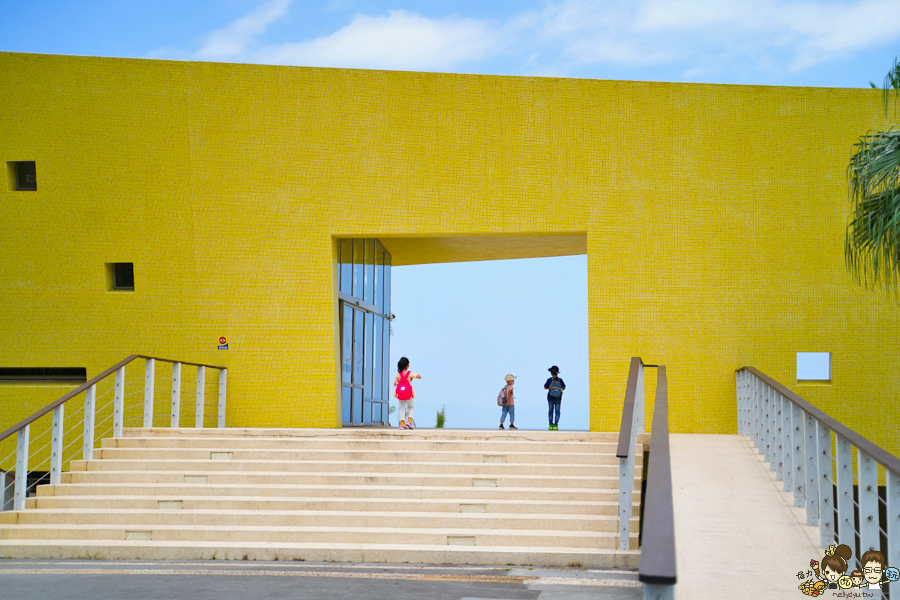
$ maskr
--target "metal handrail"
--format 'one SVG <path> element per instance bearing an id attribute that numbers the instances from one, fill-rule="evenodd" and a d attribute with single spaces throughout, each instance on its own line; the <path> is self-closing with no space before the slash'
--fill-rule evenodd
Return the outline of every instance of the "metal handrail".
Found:
<path id="1" fill-rule="evenodd" d="M 8 487 L 14 487 L 13 511 L 25 509 L 28 490 L 39 482 L 28 484 L 29 460 L 32 454 L 29 450 L 31 425 L 42 417 L 52 412 L 52 426 L 46 431 L 51 433 L 51 441 L 43 446 L 37 453 L 50 445 L 50 461 L 49 484 L 59 484 L 65 460 L 64 455 L 69 446 L 81 439 L 83 460 L 91 460 L 97 440 L 96 433 L 97 400 L 106 394 L 97 395 L 97 384 L 115 373 L 114 387 L 109 391 L 115 391 L 114 398 L 104 406 L 113 405 L 112 418 L 113 437 L 121 437 L 125 426 L 126 394 L 125 366 L 139 358 L 145 359 L 143 427 L 152 427 L 154 418 L 155 392 L 155 365 L 157 360 L 172 363 L 171 427 L 179 427 L 181 420 L 181 397 L 182 365 L 196 366 L 195 427 L 204 427 L 205 417 L 205 372 L 207 367 L 218 370 L 218 427 L 225 427 L 227 383 L 227 368 L 140 355 L 131 355 L 0 434 L 0 442 L 10 437 L 13 433 L 17 434 L 15 476 L 12 484 L 7 485 L 7 472 L 0 470 L 0 510 L 5 509 L 3 502 Z M 65 430 L 65 406 L 67 402 L 84 392 L 84 418 L 76 426 L 84 425 L 84 432 L 68 445 L 64 445 L 64 437 L 70 432 Z"/>
<path id="2" fill-rule="evenodd" d="M 861 569 L 861 556 L 868 551 L 882 552 L 886 566 L 900 565 L 900 459 L 836 420 L 771 378 L 752 367 L 744 367 L 736 372 L 737 433 L 748 436 L 783 486 L 784 491 L 792 493 L 795 506 L 805 508 L 807 525 L 820 527 L 820 546 L 826 548 L 835 543 L 846 544 Z M 885 468 L 886 498 L 882 499 L 879 493 L 879 464 Z M 900 595 L 900 581 L 889 582 L 891 596 Z M 881 547 L 882 535 L 887 541 L 887 547 Z"/>
<path id="3" fill-rule="evenodd" d="M 778 382 L 752 367 L 742 367 L 757 376 L 781 394 L 792 401 L 808 414 L 870 456 L 896 475 L 900 476 L 900 459 L 836 420 Z"/>
<path id="4" fill-rule="evenodd" d="M 142 355 L 130 355 L 128 357 L 61 397 L 15 425 L 0 433 L 0 443 L 2 441 L 23 427 L 30 424 L 51 411 L 58 406 L 63 404 L 72 398 L 76 396 L 131 362 L 139 358 L 148 359 L 171 363 L 179 363 L 184 365 L 199 366 L 222 370 L 224 367 L 179 361 Z"/>
<path id="5" fill-rule="evenodd" d="M 630 550 L 631 534 L 630 524 L 633 512 L 634 473 L 636 460 L 635 449 L 637 434 L 644 432 L 644 394 L 643 361 L 638 357 L 631 357 L 617 448 L 617 457 L 619 461 L 619 514 L 618 525 L 619 536 L 618 547 L 622 550 Z"/>
<path id="6" fill-rule="evenodd" d="M 627 382 L 621 422 L 616 455 L 619 458 L 626 458 L 634 451 L 632 437 L 632 430 L 634 423 L 634 409 L 636 396 L 638 389 L 638 381 L 641 368 L 643 365 L 642 359 L 638 357 L 632 357 L 630 363 L 629 373 Z"/>
<path id="7" fill-rule="evenodd" d="M 651 449 L 648 468 L 646 493 L 644 497 L 644 511 L 642 548 L 638 579 L 645 584 L 645 597 L 660 598 L 673 597 L 673 587 L 677 579 L 675 546 L 673 497 L 668 425 L 668 400 L 666 367 L 659 365 L 650 445 Z"/>

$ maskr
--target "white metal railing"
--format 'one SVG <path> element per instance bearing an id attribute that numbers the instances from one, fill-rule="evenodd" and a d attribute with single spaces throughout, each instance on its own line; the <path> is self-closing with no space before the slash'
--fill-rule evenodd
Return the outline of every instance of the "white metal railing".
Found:
<path id="1" fill-rule="evenodd" d="M 0 469 L 0 510 L 25 510 L 27 493 L 41 483 L 60 484 L 64 465 L 74 457 L 80 444 L 82 460 L 90 460 L 99 441 L 110 433 L 115 437 L 121 437 L 125 426 L 152 427 L 157 411 L 156 361 L 172 363 L 171 392 L 166 403 L 170 427 L 180 427 L 182 366 L 196 367 L 196 384 L 194 426 L 201 429 L 204 425 L 206 397 L 206 368 L 218 369 L 217 427 L 225 427 L 227 381 L 227 368 L 137 355 L 132 355 L 0 434 L 0 443 L 16 434 L 16 448 L 0 461 L 1 468 L 15 456 L 15 469 L 12 473 Z M 127 392 L 140 377 L 126 382 L 126 366 L 137 359 L 145 359 L 143 389 Z M 49 456 L 32 467 L 35 471 L 43 464 L 49 464 L 47 475 L 28 483 L 29 464 L 49 447 Z M 66 415 L 66 405 L 83 393 L 85 402 Z M 131 397 L 144 393 L 143 403 Z M 40 432 L 31 437 L 33 426 Z M 102 402 L 110 393 L 113 397 Z"/>
<path id="2" fill-rule="evenodd" d="M 617 451 L 619 462 L 619 549 L 630 550 L 630 524 L 633 512 L 633 494 L 635 483 L 634 473 L 636 458 L 636 445 L 637 435 L 644 432 L 644 364 L 639 357 L 632 357 L 629 370 Z"/>
<path id="3" fill-rule="evenodd" d="M 807 525 L 820 527 L 820 545 L 825 549 L 836 542 L 850 547 L 858 568 L 862 570 L 859 560 L 863 553 L 872 550 L 882 552 L 886 567 L 900 566 L 900 460 L 812 405 L 779 383 L 750 366 L 737 371 L 737 403 L 738 433 L 748 437 L 767 461 L 786 492 L 792 492 L 795 506 L 805 508 Z M 890 586 L 891 598 L 900 597 L 900 581 L 889 582 L 882 573 L 882 590 Z M 879 492 L 880 473 L 887 485 L 884 499 Z M 887 520 L 880 521 L 879 514 L 883 506 Z M 856 456 L 856 469 L 854 469 L 854 448 Z M 858 491 L 854 499 L 854 486 Z"/>
<path id="4" fill-rule="evenodd" d="M 645 432 L 645 399 L 644 368 L 657 368 L 656 393 L 647 478 L 646 494 L 642 498 L 644 510 L 640 533 L 642 540 L 639 580 L 643 583 L 644 598 L 648 600 L 673 600 L 677 575 L 675 556 L 674 519 L 668 425 L 668 386 L 665 366 L 645 364 L 639 357 L 631 357 L 617 448 L 619 463 L 619 550 L 631 550 L 631 521 L 634 510 L 633 501 L 637 444 L 637 436 Z"/>

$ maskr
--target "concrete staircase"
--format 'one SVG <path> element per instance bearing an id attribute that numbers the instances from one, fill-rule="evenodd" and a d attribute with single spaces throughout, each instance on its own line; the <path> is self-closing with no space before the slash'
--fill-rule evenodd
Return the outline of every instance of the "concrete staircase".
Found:
<path id="1" fill-rule="evenodd" d="M 73 461 L 61 484 L 40 486 L 24 511 L 0 513 L 0 557 L 29 558 L 236 559 L 607 567 L 638 567 L 639 551 L 617 551 L 618 463 L 614 453 L 617 434 L 580 432 L 360 429 L 228 429 L 125 429 L 124 437 L 105 439 L 92 461 Z M 631 547 L 637 548 L 641 450 L 636 471 Z"/>

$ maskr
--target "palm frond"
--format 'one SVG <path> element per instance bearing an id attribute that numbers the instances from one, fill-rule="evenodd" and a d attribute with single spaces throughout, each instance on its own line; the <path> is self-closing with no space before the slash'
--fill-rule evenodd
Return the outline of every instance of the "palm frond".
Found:
<path id="1" fill-rule="evenodd" d="M 885 77 L 883 89 L 884 93 L 883 101 L 885 113 L 887 114 L 892 96 L 896 99 L 900 99 L 900 57 L 894 59 L 894 64 Z"/>
<path id="2" fill-rule="evenodd" d="M 872 131 L 861 137 L 848 167 L 848 177 L 850 185 L 851 214 L 845 242 L 845 258 L 851 274 L 864 286 L 871 287 L 881 284 L 896 291 L 900 288 L 900 129 L 894 128 L 887 131 Z"/>

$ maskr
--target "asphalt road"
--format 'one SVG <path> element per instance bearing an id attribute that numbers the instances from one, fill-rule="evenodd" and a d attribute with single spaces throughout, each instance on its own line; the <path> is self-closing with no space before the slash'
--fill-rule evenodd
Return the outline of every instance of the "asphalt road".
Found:
<path id="1" fill-rule="evenodd" d="M 530 569 L 498 567 L 235 561 L 150 561 L 28 560 L 0 559 L 0 598 L 22 600 L 40 599 L 65 600 L 260 600 L 291 599 L 346 600 L 352 599 L 393 600 L 431 599 L 438 600 L 611 600 L 644 598 L 636 571 L 576 569 Z"/>

